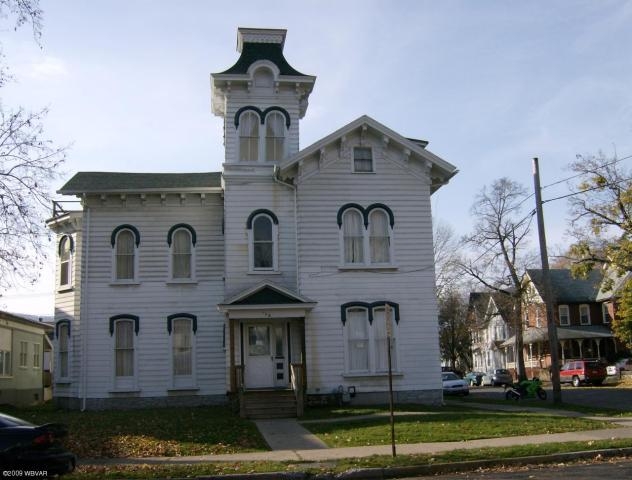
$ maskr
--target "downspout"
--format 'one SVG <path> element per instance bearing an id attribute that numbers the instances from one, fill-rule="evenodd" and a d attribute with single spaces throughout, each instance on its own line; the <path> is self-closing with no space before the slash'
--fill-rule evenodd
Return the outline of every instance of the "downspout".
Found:
<path id="1" fill-rule="evenodd" d="M 88 285 L 89 263 L 89 250 L 90 228 L 90 207 L 85 205 L 85 218 L 86 222 L 84 240 L 84 246 L 83 250 L 85 254 L 82 259 L 85 264 L 85 269 L 83 273 L 80 305 L 80 313 L 82 336 L 82 352 L 81 357 L 82 379 L 81 383 L 82 387 L 82 402 L 81 411 L 86 411 L 87 393 L 87 385 L 88 369 L 87 365 L 88 329 L 87 323 L 88 319 Z"/>
<path id="2" fill-rule="evenodd" d="M 273 180 L 277 183 L 293 190 L 294 200 L 294 216 L 295 238 L 295 251 L 296 273 L 296 291 L 300 296 L 300 272 L 298 234 L 297 206 L 297 190 L 296 186 L 288 182 L 286 182 L 280 179 L 280 171 L 279 167 L 275 164 L 273 174 Z"/>

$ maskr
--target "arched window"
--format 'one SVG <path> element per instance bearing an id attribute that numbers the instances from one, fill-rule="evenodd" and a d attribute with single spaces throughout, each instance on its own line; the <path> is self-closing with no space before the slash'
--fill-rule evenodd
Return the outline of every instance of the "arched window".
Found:
<path id="1" fill-rule="evenodd" d="M 361 213 L 354 209 L 349 209 L 343 213 L 342 221 L 344 249 L 344 264 L 364 263 L 364 250 L 363 217 Z"/>
<path id="2" fill-rule="evenodd" d="M 186 228 L 179 228 L 174 232 L 171 250 L 172 250 L 172 279 L 191 279 L 193 275 L 192 268 L 192 254 L 193 250 L 191 233 Z"/>
<path id="3" fill-rule="evenodd" d="M 115 241 L 115 280 L 134 280 L 136 277 L 135 253 L 136 246 L 134 233 L 128 229 L 122 229 L 116 234 Z"/>
<path id="4" fill-rule="evenodd" d="M 370 258 L 372 264 L 381 263 L 390 263 L 390 230 L 388 216 L 383 210 L 373 210 L 369 216 L 369 238 Z"/>
<path id="5" fill-rule="evenodd" d="M 259 158 L 259 128 L 260 120 L 258 115 L 252 111 L 246 111 L 240 116 L 239 123 L 239 155 L 240 161 L 257 161 Z"/>
<path id="6" fill-rule="evenodd" d="M 347 309 L 346 314 L 347 341 L 348 345 L 348 368 L 349 372 L 365 372 L 369 371 L 369 330 L 368 311 L 363 308 L 354 308 Z"/>
<path id="7" fill-rule="evenodd" d="M 285 118 L 280 112 L 274 111 L 267 115 L 265 122 L 265 143 L 266 161 L 278 161 L 284 159 L 285 147 Z"/>
<path id="8" fill-rule="evenodd" d="M 192 320 L 189 318 L 176 318 L 172 320 L 172 327 L 173 331 L 172 336 L 172 364 L 174 379 L 176 382 L 185 378 L 191 379 L 193 371 L 193 337 Z"/>
<path id="9" fill-rule="evenodd" d="M 60 287 L 66 287 L 71 285 L 72 279 L 71 262 L 72 242 L 72 238 L 68 236 L 63 236 L 59 244 L 59 256 L 60 272 L 59 283 Z"/>
<path id="10" fill-rule="evenodd" d="M 273 269 L 274 265 L 274 250 L 273 227 L 273 223 L 271 218 L 264 214 L 256 216 L 252 225 L 253 249 L 253 265 L 254 269 Z"/>

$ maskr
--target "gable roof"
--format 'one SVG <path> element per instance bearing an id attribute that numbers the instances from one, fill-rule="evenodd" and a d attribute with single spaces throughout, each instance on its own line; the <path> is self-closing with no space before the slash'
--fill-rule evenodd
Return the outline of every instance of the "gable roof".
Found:
<path id="1" fill-rule="evenodd" d="M 382 124 L 367 115 L 363 115 L 355 120 L 340 128 L 334 132 L 302 150 L 298 152 L 283 163 L 280 167 L 281 172 L 286 171 L 295 165 L 300 161 L 314 154 L 330 144 L 339 140 L 344 136 L 359 128 L 366 126 L 370 128 L 394 142 L 400 145 L 402 148 L 407 149 L 430 163 L 434 173 L 442 178 L 442 181 L 445 183 L 458 172 L 458 168 L 424 148 L 427 142 L 406 138 Z M 436 191 L 439 187 L 439 185 L 432 187 L 432 192 Z"/>
<path id="2" fill-rule="evenodd" d="M 587 278 L 574 278 L 569 269 L 551 269 L 550 272 L 551 285 L 556 303 L 579 303 L 596 302 L 598 294 L 603 277 L 602 271 L 598 269 L 591 271 Z M 527 274 L 540 295 L 543 299 L 542 291 L 543 287 L 541 269 L 528 269 Z"/>
<path id="3" fill-rule="evenodd" d="M 231 306 L 264 305 L 296 305 L 300 304 L 307 305 L 314 305 L 317 303 L 306 297 L 301 296 L 281 286 L 268 282 L 264 282 L 247 289 L 232 297 L 227 299 L 219 305 L 224 307 Z"/>
<path id="4" fill-rule="evenodd" d="M 158 192 L 192 190 L 197 191 L 213 191 L 221 188 L 221 172 L 175 173 L 137 173 L 115 172 L 78 172 L 62 187 L 56 192 L 62 194 L 106 193 L 139 192 Z"/>
<path id="5" fill-rule="evenodd" d="M 28 318 L 25 316 L 14 314 L 4 311 L 0 311 L 0 320 L 15 322 L 19 324 L 26 325 L 32 327 L 41 328 L 44 333 L 53 331 L 54 328 L 51 324 L 36 320 Z"/>

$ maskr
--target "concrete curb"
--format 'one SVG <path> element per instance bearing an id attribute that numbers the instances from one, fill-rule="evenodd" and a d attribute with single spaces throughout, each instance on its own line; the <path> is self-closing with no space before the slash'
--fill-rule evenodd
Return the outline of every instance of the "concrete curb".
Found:
<path id="1" fill-rule="evenodd" d="M 599 457 L 604 458 L 632 456 L 632 447 L 562 453 L 547 455 L 471 461 L 425 465 L 418 465 L 397 467 L 358 469 L 336 474 L 313 474 L 305 472 L 279 472 L 244 474 L 232 474 L 198 477 L 199 480 L 379 480 L 424 475 L 428 476 L 433 475 L 472 471 L 482 468 L 491 468 L 505 466 L 521 466 L 565 462 Z"/>

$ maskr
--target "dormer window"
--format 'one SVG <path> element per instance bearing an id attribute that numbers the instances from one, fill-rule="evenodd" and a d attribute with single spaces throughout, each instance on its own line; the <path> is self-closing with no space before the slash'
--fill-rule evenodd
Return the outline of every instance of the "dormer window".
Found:
<path id="1" fill-rule="evenodd" d="M 240 161 L 257 161 L 259 158 L 259 125 L 260 121 L 258 115 L 252 111 L 246 111 L 241 115 L 239 125 L 239 139 Z"/>
<path id="2" fill-rule="evenodd" d="M 372 153 L 372 149 L 369 147 L 354 147 L 353 152 L 353 171 L 356 173 L 373 173 L 374 169 Z"/>

